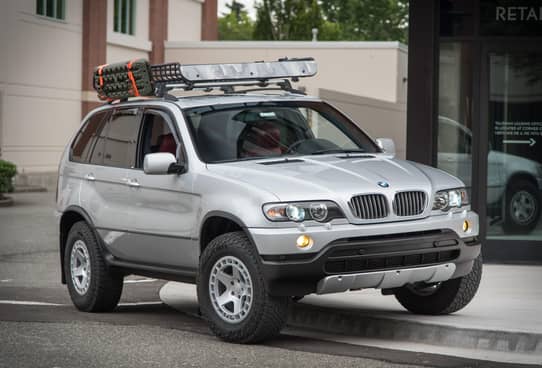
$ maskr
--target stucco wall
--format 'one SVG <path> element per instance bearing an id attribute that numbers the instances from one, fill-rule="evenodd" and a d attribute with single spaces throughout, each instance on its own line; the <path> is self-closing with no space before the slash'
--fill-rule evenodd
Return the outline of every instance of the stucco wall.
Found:
<path id="1" fill-rule="evenodd" d="M 403 81 L 406 76 L 406 60 L 406 46 L 396 42 L 177 42 L 171 41 L 166 43 L 166 61 L 179 61 L 183 63 L 212 63 L 235 62 L 262 60 L 274 60 L 285 57 L 314 57 L 318 63 L 319 70 L 317 76 L 313 78 L 302 79 L 299 85 L 306 87 L 308 93 L 318 95 L 318 88 L 326 88 L 340 91 L 347 93 L 393 102 L 406 100 L 406 87 Z"/>
<path id="2" fill-rule="evenodd" d="M 197 41 L 201 40 L 202 8 L 203 0 L 168 0 L 168 41 Z"/>
<path id="3" fill-rule="evenodd" d="M 66 20 L 61 21 L 36 15 L 36 0 L 3 1 L 0 22 L 0 96 L 0 136 L 1 158 L 16 162 L 20 172 L 39 172 L 56 170 L 61 152 L 72 133 L 79 124 L 81 109 L 81 96 L 82 0 L 66 0 Z"/>

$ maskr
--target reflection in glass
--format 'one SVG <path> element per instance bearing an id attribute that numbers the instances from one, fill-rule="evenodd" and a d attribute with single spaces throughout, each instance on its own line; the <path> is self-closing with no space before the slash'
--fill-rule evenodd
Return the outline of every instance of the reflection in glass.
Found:
<path id="1" fill-rule="evenodd" d="M 542 53 L 532 53 L 526 52 L 514 54 L 513 53 L 489 53 L 489 118 L 488 131 L 489 143 L 487 181 L 488 238 L 505 238 L 542 240 L 542 225 L 540 221 L 542 180 Z"/>
<path id="2" fill-rule="evenodd" d="M 472 69 L 470 44 L 454 42 L 452 43 L 441 43 L 440 50 L 439 75 L 439 101 L 438 136 L 438 167 L 461 179 L 465 184 L 470 193 L 472 170 L 472 135 L 471 131 L 472 123 L 471 107 L 472 85 Z"/>

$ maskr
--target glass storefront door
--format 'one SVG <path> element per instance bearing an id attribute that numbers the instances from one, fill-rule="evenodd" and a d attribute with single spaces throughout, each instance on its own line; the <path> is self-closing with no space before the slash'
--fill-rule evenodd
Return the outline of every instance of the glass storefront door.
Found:
<path id="1" fill-rule="evenodd" d="M 487 109 L 488 144 L 487 153 L 487 187 L 486 191 L 487 205 L 487 220 L 486 235 L 488 239 L 517 240 L 542 240 L 542 223 L 541 219 L 542 195 L 542 52 L 531 47 L 520 49 L 502 47 L 486 53 L 488 85 L 487 101 L 482 101 L 482 108 Z"/>

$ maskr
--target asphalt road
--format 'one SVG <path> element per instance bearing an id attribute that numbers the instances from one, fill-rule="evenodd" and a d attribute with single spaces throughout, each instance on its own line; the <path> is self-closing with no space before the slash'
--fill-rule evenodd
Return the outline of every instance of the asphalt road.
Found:
<path id="1" fill-rule="evenodd" d="M 430 366 L 447 367 L 488 366 L 486 363 L 426 354 L 403 352 L 323 341 L 286 335 L 260 345 L 239 345 L 224 343 L 213 336 L 203 321 L 196 316 L 176 311 L 161 303 L 158 293 L 164 281 L 132 277 L 126 280 L 119 307 L 114 313 L 92 314 L 79 312 L 72 306 L 65 286 L 60 283 L 57 231 L 53 213 L 55 196 L 51 193 L 21 193 L 15 195 L 16 206 L 8 208 L 0 208 L 0 367 L 182 367 L 186 366 L 207 367 L 291 367 L 401 367 Z"/>

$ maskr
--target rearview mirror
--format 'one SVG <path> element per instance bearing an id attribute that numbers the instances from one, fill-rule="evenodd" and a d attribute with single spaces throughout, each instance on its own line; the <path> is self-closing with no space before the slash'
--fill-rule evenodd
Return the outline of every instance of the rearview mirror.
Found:
<path id="1" fill-rule="evenodd" d="M 395 144 L 393 140 L 389 138 L 378 138 L 377 137 L 376 142 L 381 149 L 387 154 L 392 155 L 390 156 L 395 156 L 396 153 Z"/>
<path id="2" fill-rule="evenodd" d="M 174 155 L 170 153 L 153 153 L 147 154 L 144 158 L 143 169 L 145 174 L 154 175 L 177 174 L 184 172 L 184 164 L 178 164 L 176 159 Z"/>

